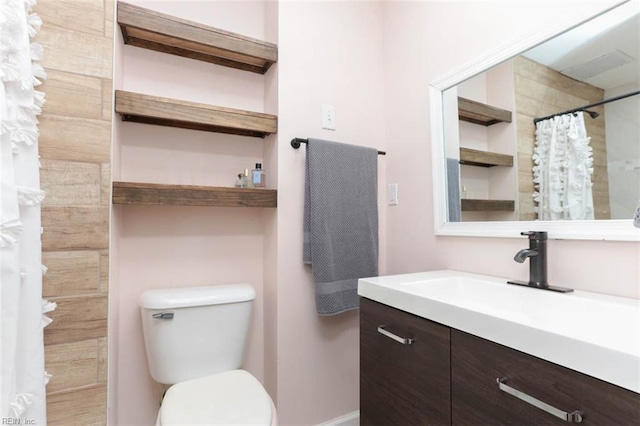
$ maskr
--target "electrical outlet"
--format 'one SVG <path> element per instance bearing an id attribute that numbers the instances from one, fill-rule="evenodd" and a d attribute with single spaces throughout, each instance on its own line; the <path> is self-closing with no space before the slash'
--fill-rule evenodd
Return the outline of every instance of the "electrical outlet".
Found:
<path id="1" fill-rule="evenodd" d="M 329 130 L 336 130 L 336 115 L 334 106 L 330 105 L 322 105 L 322 128 Z"/>

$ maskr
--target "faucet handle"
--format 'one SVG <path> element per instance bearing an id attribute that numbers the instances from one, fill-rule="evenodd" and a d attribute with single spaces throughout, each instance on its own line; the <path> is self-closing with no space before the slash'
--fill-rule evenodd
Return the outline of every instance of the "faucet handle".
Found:
<path id="1" fill-rule="evenodd" d="M 521 235 L 526 236 L 528 236 L 530 240 L 547 240 L 547 232 L 541 231 L 527 231 L 525 232 L 521 232 Z"/>

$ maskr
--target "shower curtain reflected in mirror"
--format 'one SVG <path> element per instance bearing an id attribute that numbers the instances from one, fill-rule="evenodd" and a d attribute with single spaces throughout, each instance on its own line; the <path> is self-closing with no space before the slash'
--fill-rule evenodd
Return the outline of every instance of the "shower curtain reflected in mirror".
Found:
<path id="1" fill-rule="evenodd" d="M 46 424 L 45 386 L 49 376 L 44 371 L 43 327 L 51 321 L 44 314 L 56 306 L 42 299 L 42 274 L 45 269 L 41 264 L 41 236 L 40 203 L 45 196 L 39 188 L 38 134 L 37 117 L 44 102 L 44 93 L 33 90 L 45 76 L 43 68 L 35 62 L 42 58 L 42 47 L 29 41 L 40 28 L 41 20 L 30 12 L 35 0 L 0 0 L 0 332 L 0 424 Z"/>
<path id="2" fill-rule="evenodd" d="M 590 140 L 586 132 L 583 112 L 559 115 L 536 123 L 536 138 L 533 159 L 534 163 L 533 172 L 535 190 L 533 196 L 536 206 L 537 220 L 581 220 L 594 219 L 594 211 L 592 189 L 593 161 L 592 149 L 589 144 Z"/>

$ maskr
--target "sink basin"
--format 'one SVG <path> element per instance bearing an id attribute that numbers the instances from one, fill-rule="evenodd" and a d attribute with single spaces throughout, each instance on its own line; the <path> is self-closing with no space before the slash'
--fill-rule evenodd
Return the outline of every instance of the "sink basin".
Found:
<path id="1" fill-rule="evenodd" d="M 640 393 L 640 300 L 579 291 L 562 294 L 506 284 L 507 279 L 454 271 L 434 271 L 430 272 L 360 279 L 358 289 L 359 295 L 422 317 L 527 353 Z"/>

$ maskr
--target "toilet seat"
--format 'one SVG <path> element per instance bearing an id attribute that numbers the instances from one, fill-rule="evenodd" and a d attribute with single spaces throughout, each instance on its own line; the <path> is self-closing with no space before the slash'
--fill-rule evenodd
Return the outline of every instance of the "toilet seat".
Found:
<path id="1" fill-rule="evenodd" d="M 215 425 L 271 425 L 273 416 L 271 399 L 258 380 L 249 373 L 243 370 L 234 370 L 212 375 L 175 384 L 168 389 L 163 400 L 158 417 L 157 424 L 163 426 L 192 424 Z"/>

